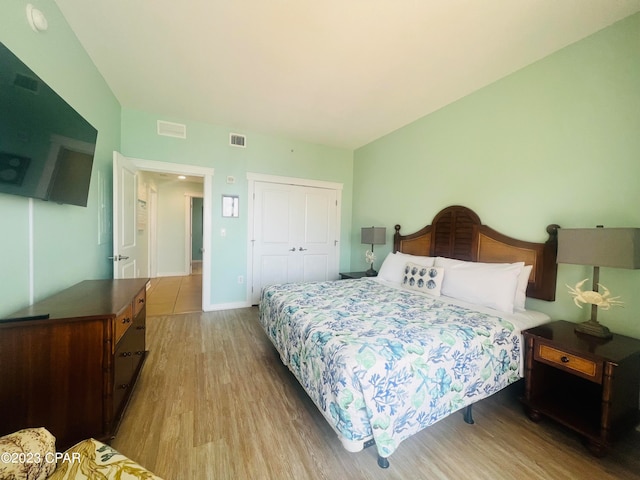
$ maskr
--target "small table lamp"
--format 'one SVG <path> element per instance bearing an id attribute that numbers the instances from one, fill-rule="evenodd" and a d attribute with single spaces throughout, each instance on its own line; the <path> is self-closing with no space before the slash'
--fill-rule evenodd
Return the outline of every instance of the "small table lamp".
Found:
<path id="1" fill-rule="evenodd" d="M 371 244 L 371 250 L 366 252 L 366 256 L 368 263 L 370 259 L 371 267 L 365 272 L 367 276 L 376 276 L 377 272 L 374 268 L 373 264 L 375 257 L 373 254 L 374 245 L 384 245 L 386 242 L 386 227 L 363 227 L 361 230 L 361 244 Z"/>
<path id="2" fill-rule="evenodd" d="M 599 283 L 599 267 L 605 267 L 635 269 L 640 268 L 640 228 L 605 228 L 598 226 L 597 228 L 579 229 L 558 229 L 558 242 L 557 263 L 588 265 L 593 265 L 593 278 L 592 291 L 582 291 L 581 287 L 587 279 L 577 283 L 574 287 L 569 287 L 569 293 L 574 296 L 574 301 L 578 307 L 582 308 L 580 303 L 591 303 L 591 316 L 590 320 L 576 325 L 575 331 L 601 338 L 611 338 L 612 335 L 608 328 L 598 323 L 597 318 L 597 312 L 598 306 L 605 310 L 613 306 L 622 304 L 617 297 L 612 297 L 608 289 Z M 599 287 L 603 288 L 603 294 L 599 293 Z"/>

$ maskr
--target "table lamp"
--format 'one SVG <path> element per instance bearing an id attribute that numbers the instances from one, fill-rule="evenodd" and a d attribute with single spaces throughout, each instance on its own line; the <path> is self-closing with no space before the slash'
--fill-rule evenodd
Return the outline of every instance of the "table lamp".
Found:
<path id="1" fill-rule="evenodd" d="M 600 324 L 597 319 L 598 307 L 607 310 L 613 306 L 617 306 L 623 303 L 616 297 L 611 296 L 611 292 L 603 285 L 599 283 L 599 267 L 636 269 L 640 268 L 640 228 L 605 228 L 599 226 L 595 228 L 567 229 L 562 228 L 558 230 L 558 242 L 557 263 L 593 265 L 593 275 L 592 290 L 582 290 L 582 286 L 588 279 L 581 280 L 573 287 L 567 285 L 576 305 L 582 309 L 581 303 L 591 304 L 591 318 L 587 321 L 576 325 L 575 331 L 601 338 L 611 338 L 612 335 L 608 328 Z M 602 287 L 602 293 L 598 290 Z"/>
<path id="2" fill-rule="evenodd" d="M 370 268 L 365 272 L 367 276 L 376 276 L 377 272 L 374 268 L 375 255 L 373 253 L 374 245 L 384 245 L 386 242 L 386 227 L 363 227 L 361 230 L 361 244 L 371 244 L 371 250 L 367 250 L 365 255 L 367 263 L 370 263 Z"/>

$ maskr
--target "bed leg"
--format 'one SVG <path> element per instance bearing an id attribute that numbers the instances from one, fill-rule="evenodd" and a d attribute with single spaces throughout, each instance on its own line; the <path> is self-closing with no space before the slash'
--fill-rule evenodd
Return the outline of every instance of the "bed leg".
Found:
<path id="1" fill-rule="evenodd" d="M 464 410 L 463 413 L 464 421 L 469 424 L 474 424 L 474 422 L 472 414 L 472 405 L 468 405 Z"/>
<path id="2" fill-rule="evenodd" d="M 378 464 L 380 468 L 385 468 L 383 469 L 389 468 L 389 463 L 388 458 L 378 455 Z"/>

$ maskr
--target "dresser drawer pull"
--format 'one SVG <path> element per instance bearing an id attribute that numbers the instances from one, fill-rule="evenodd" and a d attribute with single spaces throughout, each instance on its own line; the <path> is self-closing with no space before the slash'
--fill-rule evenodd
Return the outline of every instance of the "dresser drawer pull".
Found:
<path id="1" fill-rule="evenodd" d="M 122 321 L 123 324 L 129 323 L 131 322 L 131 318 L 127 318 L 129 317 L 125 318 Z"/>
<path id="2" fill-rule="evenodd" d="M 120 389 L 127 389 L 129 388 L 129 384 L 122 384 L 117 387 Z"/>
<path id="3" fill-rule="evenodd" d="M 569 358 L 565 356 L 562 356 L 561 358 L 561 362 L 566 363 L 570 362 L 569 361 Z"/>
<path id="4" fill-rule="evenodd" d="M 146 301 L 145 300 L 144 298 L 140 298 L 138 301 L 138 303 L 142 304 Z"/>
<path id="5" fill-rule="evenodd" d="M 145 330 L 145 326 L 137 326 L 136 329 L 139 330 Z"/>

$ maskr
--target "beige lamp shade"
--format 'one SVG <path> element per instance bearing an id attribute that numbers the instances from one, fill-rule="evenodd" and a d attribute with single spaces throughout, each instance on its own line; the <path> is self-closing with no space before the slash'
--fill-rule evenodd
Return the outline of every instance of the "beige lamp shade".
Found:
<path id="1" fill-rule="evenodd" d="M 568 229 L 560 228 L 558 232 L 558 243 L 557 262 L 560 263 L 631 269 L 640 269 L 640 228 L 602 228 Z"/>

